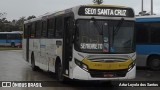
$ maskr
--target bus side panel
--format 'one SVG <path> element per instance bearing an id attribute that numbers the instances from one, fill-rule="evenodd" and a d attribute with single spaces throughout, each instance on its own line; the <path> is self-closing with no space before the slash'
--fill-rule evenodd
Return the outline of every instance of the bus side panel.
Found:
<path id="1" fill-rule="evenodd" d="M 138 66 L 146 66 L 147 59 L 147 55 L 138 55 L 140 54 L 137 55 L 136 64 Z"/>
<path id="2" fill-rule="evenodd" d="M 56 58 L 57 56 L 61 57 L 62 55 L 63 54 L 59 54 L 55 53 L 57 52 L 56 40 L 57 41 L 56 39 L 47 39 L 46 42 L 46 51 L 47 55 L 46 55 L 48 62 L 48 70 L 52 72 L 55 72 L 55 64 Z"/>
<path id="3" fill-rule="evenodd" d="M 40 39 L 34 39 L 33 46 L 33 50 L 35 62 L 36 67 L 37 65 L 38 67 L 41 61 L 40 52 Z"/>
<path id="4" fill-rule="evenodd" d="M 30 44 L 30 57 L 31 58 L 32 51 L 34 55 L 35 65 L 44 70 L 48 70 L 47 67 L 48 67 L 46 55 L 46 46 L 45 48 L 46 44 L 45 43 L 46 39 L 34 39 L 30 40 L 31 41 L 29 42 L 33 44 Z"/>
<path id="5" fill-rule="evenodd" d="M 41 64 L 40 68 L 42 68 L 44 70 L 48 70 L 48 63 L 46 55 L 46 40 L 48 39 L 41 39 L 40 42 L 40 62 L 41 60 L 40 64 Z"/>
<path id="6" fill-rule="evenodd" d="M 160 45 L 138 45 L 136 46 L 137 56 L 137 66 L 146 66 L 146 62 L 149 55 L 156 54 L 160 54 L 160 52 L 158 48 L 160 48 Z"/>
<path id="7" fill-rule="evenodd" d="M 6 39 L 0 39 L 0 46 L 7 46 L 6 43 Z"/>

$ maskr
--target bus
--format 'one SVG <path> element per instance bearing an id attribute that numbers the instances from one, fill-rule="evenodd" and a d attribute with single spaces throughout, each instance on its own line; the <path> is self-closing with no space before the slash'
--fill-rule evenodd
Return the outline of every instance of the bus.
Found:
<path id="1" fill-rule="evenodd" d="M 22 32 L 0 32 L 0 46 L 6 46 L 17 47 L 21 47 L 22 45 Z"/>
<path id="2" fill-rule="evenodd" d="M 25 60 L 31 64 L 32 70 L 37 70 L 37 67 L 45 71 L 49 71 L 54 72 L 59 82 L 60 81 L 64 81 L 69 78 L 69 79 L 88 80 L 110 80 L 131 79 L 135 78 L 136 74 L 136 66 L 135 61 L 136 57 L 135 46 L 136 46 L 135 41 L 135 32 L 134 27 L 135 21 L 134 12 L 132 8 L 127 7 L 123 6 L 107 5 L 81 5 L 54 13 L 48 13 L 39 17 L 24 22 L 24 28 L 23 51 Z"/>
<path id="3" fill-rule="evenodd" d="M 141 66 L 146 67 L 146 66 L 153 70 L 160 70 L 160 37 L 159 39 L 160 35 L 160 16 L 156 15 L 151 15 L 153 16 L 142 16 L 136 17 L 136 32 L 137 38 L 136 40 L 137 44 L 136 46 L 137 50 L 136 48 L 137 54 L 137 66 Z"/>

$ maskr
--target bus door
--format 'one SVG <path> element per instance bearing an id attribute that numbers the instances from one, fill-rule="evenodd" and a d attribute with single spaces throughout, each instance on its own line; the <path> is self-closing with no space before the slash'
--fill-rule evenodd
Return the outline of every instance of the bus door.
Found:
<path id="1" fill-rule="evenodd" d="M 29 62 L 29 39 L 30 35 L 31 25 L 27 25 L 27 31 L 26 29 L 27 34 L 26 41 L 26 61 Z"/>
<path id="2" fill-rule="evenodd" d="M 65 73 L 68 77 L 69 75 L 69 61 L 73 60 L 72 59 L 72 36 L 73 38 L 72 33 L 72 26 L 73 28 L 72 23 L 73 21 L 71 17 L 66 17 L 64 20 L 64 35 L 63 39 L 64 37 L 63 41 L 64 39 L 63 44 L 63 62 L 62 63 L 64 67 L 63 66 L 64 70 L 64 75 Z"/>

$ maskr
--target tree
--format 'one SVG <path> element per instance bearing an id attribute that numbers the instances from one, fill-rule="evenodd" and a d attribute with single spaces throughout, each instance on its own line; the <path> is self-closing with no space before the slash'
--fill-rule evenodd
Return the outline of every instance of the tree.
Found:
<path id="1" fill-rule="evenodd" d="M 7 25 L 5 25 L 8 21 L 7 22 L 6 18 L 2 18 L 1 20 L 0 18 L 0 30 L 1 32 L 5 30 L 5 26 Z"/>
<path id="2" fill-rule="evenodd" d="M 4 18 L 5 13 L 0 13 L 0 32 L 5 32 L 18 31 L 23 31 L 24 23 L 25 20 L 30 20 L 30 19 L 35 18 L 37 17 L 33 15 L 28 17 L 27 19 L 25 17 L 21 17 L 17 20 L 8 21 L 6 18 Z"/>
<path id="3" fill-rule="evenodd" d="M 0 32 L 8 32 L 17 30 L 17 26 L 13 25 L 11 21 L 9 21 L 5 18 L 1 18 L 3 19 L 0 19 Z M 15 27 L 16 27 L 16 28 L 15 29 Z"/>
<path id="4" fill-rule="evenodd" d="M 37 17 L 33 15 L 31 16 L 30 16 L 26 19 L 29 20 Z"/>
<path id="5" fill-rule="evenodd" d="M 0 13 L 0 19 L 6 18 L 7 13 L 3 12 L 4 13 Z"/>
<path id="6" fill-rule="evenodd" d="M 12 20 L 11 24 L 12 22 L 12 25 L 16 25 L 17 20 L 13 19 L 15 20 Z"/>
<path id="7" fill-rule="evenodd" d="M 18 26 L 18 30 L 16 31 L 23 31 L 23 26 L 25 19 L 26 21 L 25 17 L 21 17 L 18 21 L 17 19 L 16 26 Z"/>

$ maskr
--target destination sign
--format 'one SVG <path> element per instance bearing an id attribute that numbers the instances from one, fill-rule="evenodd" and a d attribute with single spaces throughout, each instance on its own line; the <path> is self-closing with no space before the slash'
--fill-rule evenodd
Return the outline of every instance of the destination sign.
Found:
<path id="1" fill-rule="evenodd" d="M 128 8 L 119 8 L 111 7 L 113 8 L 109 7 L 80 7 L 80 8 L 78 12 L 79 15 L 90 16 L 103 16 L 118 17 L 134 17 L 134 14 L 132 9 Z"/>

